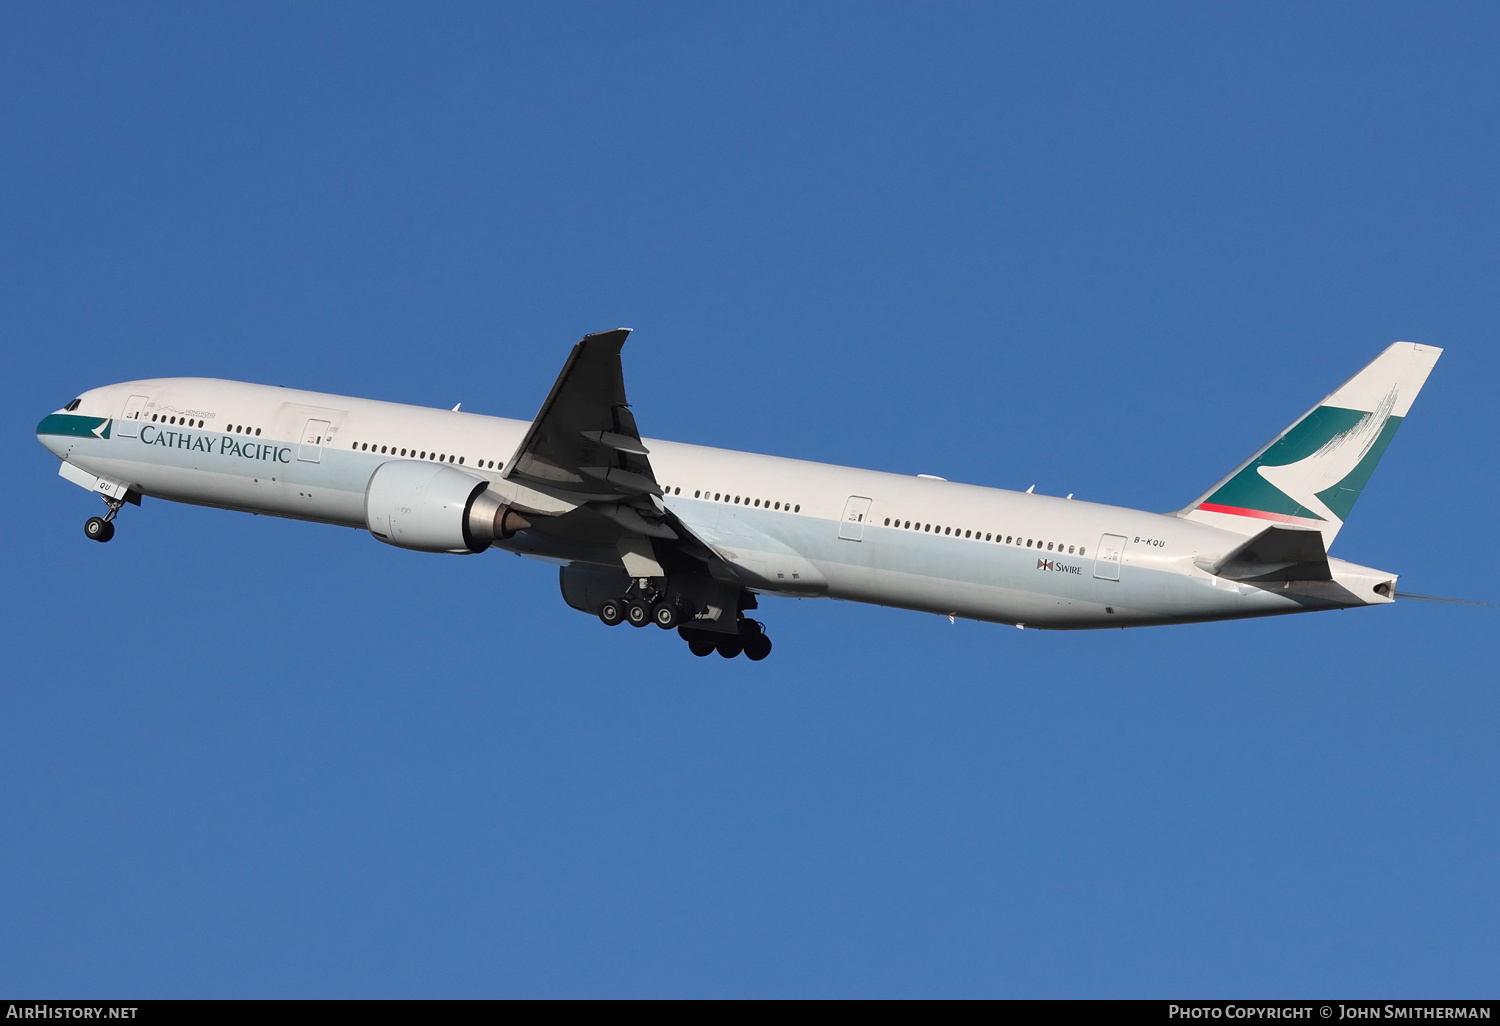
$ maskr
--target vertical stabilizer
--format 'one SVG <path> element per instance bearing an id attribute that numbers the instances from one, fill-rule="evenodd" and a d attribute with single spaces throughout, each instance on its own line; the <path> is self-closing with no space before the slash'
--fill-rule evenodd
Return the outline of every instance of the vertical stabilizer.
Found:
<path id="1" fill-rule="evenodd" d="M 1330 546 L 1442 351 L 1434 347 L 1398 341 L 1178 515 L 1247 535 L 1260 533 L 1271 522 L 1319 529 L 1325 546 Z"/>

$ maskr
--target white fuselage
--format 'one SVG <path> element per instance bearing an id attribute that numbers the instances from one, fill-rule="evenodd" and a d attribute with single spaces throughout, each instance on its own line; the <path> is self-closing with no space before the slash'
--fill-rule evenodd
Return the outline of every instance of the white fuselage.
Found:
<path id="1" fill-rule="evenodd" d="M 1391 601 L 1374 587 L 1395 581 L 1392 575 L 1331 559 L 1335 580 L 1252 585 L 1218 578 L 1199 566 L 1243 542 L 1245 537 L 1176 516 L 1011 491 L 649 439 L 644 439 L 666 508 L 727 563 L 751 592 L 837 598 L 1031 627 L 1082 628 L 1189 622 L 1376 604 Z M 215 379 L 164 378 L 107 386 L 85 393 L 76 407 L 48 418 L 102 419 L 107 425 L 89 433 L 38 431 L 46 447 L 72 467 L 154 498 L 366 529 L 366 488 L 376 468 L 394 459 L 439 461 L 500 487 L 502 471 L 527 431 L 529 422 Z M 541 523 L 497 545 L 550 562 L 610 565 L 612 553 L 550 535 Z"/>

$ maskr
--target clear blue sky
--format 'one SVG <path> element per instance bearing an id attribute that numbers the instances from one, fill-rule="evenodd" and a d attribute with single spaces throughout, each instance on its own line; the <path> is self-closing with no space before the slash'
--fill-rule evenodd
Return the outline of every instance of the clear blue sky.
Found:
<path id="1" fill-rule="evenodd" d="M 0 9 L 0 450 L 10 487 L 0 563 L 0 992 L 38 996 L 937 995 L 1062 996 L 1494 996 L 1500 969 L 1497 612 L 1412 604 L 1257 622 L 1080 634 L 1035 632 L 832 602 L 765 601 L 776 652 L 766 664 L 694 658 L 669 634 L 605 627 L 563 605 L 552 568 L 496 553 L 470 559 L 404 553 L 354 531 L 148 501 L 101 547 L 80 530 L 101 503 L 59 478 L 34 424 L 86 387 L 152 375 L 213 375 L 529 418 L 581 334 L 628 324 L 627 387 L 644 434 L 1163 510 L 1182 506 L 1394 339 L 1447 349 L 1333 551 L 1401 574 L 1411 590 L 1494 599 L 1500 258 L 1500 16 L 1490 4 L 755 4 L 6 5 Z"/>

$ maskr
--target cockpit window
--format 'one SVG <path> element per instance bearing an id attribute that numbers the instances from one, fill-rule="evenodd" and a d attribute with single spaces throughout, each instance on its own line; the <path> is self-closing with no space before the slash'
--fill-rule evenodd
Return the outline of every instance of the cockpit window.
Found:
<path id="1" fill-rule="evenodd" d="M 75 410 L 81 405 L 81 397 L 74 399 L 64 407 L 64 410 L 70 412 Z"/>

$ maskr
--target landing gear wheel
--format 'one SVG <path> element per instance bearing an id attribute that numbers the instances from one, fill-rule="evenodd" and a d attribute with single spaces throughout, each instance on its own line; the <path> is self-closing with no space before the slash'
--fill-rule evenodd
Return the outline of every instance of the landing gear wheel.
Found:
<path id="1" fill-rule="evenodd" d="M 102 543 L 107 542 L 114 536 L 114 525 L 109 521 L 101 517 L 91 517 L 85 523 L 85 533 L 88 538 Z"/>
<path id="2" fill-rule="evenodd" d="M 743 641 L 737 637 L 732 638 L 725 638 L 716 642 L 715 647 L 720 656 L 726 659 L 733 659 L 743 651 Z"/>
<path id="3" fill-rule="evenodd" d="M 620 624 L 625 619 L 625 609 L 623 600 L 617 599 L 609 599 L 601 603 L 599 617 L 604 624 L 612 627 Z"/>
<path id="4" fill-rule="evenodd" d="M 668 602 L 664 601 L 656 603 L 651 612 L 651 619 L 659 627 L 665 630 L 674 628 L 679 624 L 680 616 L 676 606 Z"/>
<path id="5" fill-rule="evenodd" d="M 688 643 L 688 646 L 693 655 L 700 657 L 705 657 L 713 653 L 716 647 L 713 642 L 704 640 L 693 640 Z"/>
<path id="6" fill-rule="evenodd" d="M 759 661 L 765 659 L 770 653 L 772 649 L 772 644 L 769 638 L 763 633 L 757 633 L 744 639 L 743 646 L 744 653 L 751 661 Z"/>
<path id="7" fill-rule="evenodd" d="M 652 609 L 642 601 L 637 600 L 629 602 L 626 606 L 625 613 L 627 621 L 634 627 L 643 627 L 652 621 Z"/>

